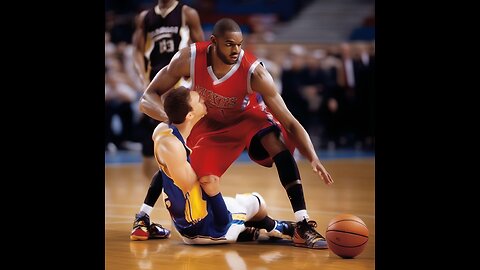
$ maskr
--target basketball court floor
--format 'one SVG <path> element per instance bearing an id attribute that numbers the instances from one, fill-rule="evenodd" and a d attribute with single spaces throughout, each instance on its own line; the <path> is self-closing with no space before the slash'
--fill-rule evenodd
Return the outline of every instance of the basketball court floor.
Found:
<path id="1" fill-rule="evenodd" d="M 164 240 L 130 241 L 129 237 L 135 213 L 139 211 L 150 181 L 143 176 L 140 163 L 134 158 L 121 158 L 121 155 L 106 155 L 105 176 L 105 269 L 110 270 L 143 269 L 187 269 L 191 270 L 214 269 L 230 269 L 234 270 L 253 269 L 257 270 L 272 269 L 285 269 L 360 270 L 375 269 L 375 158 L 373 154 L 356 153 L 348 154 L 326 152 L 319 155 L 335 182 L 332 186 L 326 186 L 323 181 L 316 177 L 306 161 L 298 161 L 309 214 L 312 219 L 317 221 L 317 230 L 324 236 L 329 221 L 338 214 L 345 213 L 353 214 L 361 218 L 369 228 L 369 238 L 365 250 L 354 259 L 342 259 L 328 250 L 315 250 L 291 246 L 290 243 L 268 243 L 254 242 L 204 246 L 190 246 L 183 243 L 174 229 L 162 200 L 158 201 L 151 216 L 152 221 L 159 223 L 172 230 L 172 238 Z M 292 220 L 293 214 L 286 194 L 278 179 L 275 167 L 265 168 L 241 158 L 233 164 L 222 178 L 222 195 L 233 196 L 237 193 L 258 192 L 263 195 L 267 203 L 270 216 L 277 219 Z"/>

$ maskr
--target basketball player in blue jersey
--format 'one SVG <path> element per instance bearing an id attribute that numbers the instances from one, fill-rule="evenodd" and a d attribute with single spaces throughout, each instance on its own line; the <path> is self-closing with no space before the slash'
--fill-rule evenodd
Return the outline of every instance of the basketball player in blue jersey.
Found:
<path id="1" fill-rule="evenodd" d="M 163 179 L 164 200 L 175 227 L 185 244 L 210 244 L 229 243 L 237 241 L 240 234 L 246 230 L 246 226 L 253 226 L 259 229 L 265 229 L 269 237 L 292 238 L 294 230 L 294 222 L 275 221 L 267 215 L 266 205 L 261 195 L 257 193 L 237 194 L 235 198 L 222 196 L 219 187 L 219 177 L 200 182 L 190 163 L 190 154 L 192 150 L 187 147 L 185 142 L 195 124 L 206 115 L 207 111 L 203 98 L 195 91 L 191 91 L 184 87 L 180 87 L 166 94 L 164 104 L 165 112 L 169 120 L 168 123 L 160 123 L 154 131 L 153 135 L 155 159 L 161 169 L 158 173 Z"/>
<path id="2" fill-rule="evenodd" d="M 144 89 L 154 77 L 160 69 L 167 65 L 176 52 L 190 43 L 204 40 L 204 33 L 202 29 L 198 13 L 195 9 L 174 0 L 159 0 L 157 5 L 150 9 L 142 11 L 136 18 L 136 28 L 133 37 L 133 43 L 135 47 L 134 59 L 136 68 L 138 75 L 144 84 Z M 150 213 L 162 190 L 162 183 L 160 179 L 153 178 L 152 182 L 148 190 L 143 204 L 141 210 L 148 214 L 140 219 L 136 217 L 134 222 L 131 240 L 146 240 L 139 226 L 150 232 L 148 239 L 156 238 L 168 238 L 170 233 L 169 231 L 158 224 L 151 224 L 148 216 Z M 151 137 L 155 128 L 160 122 L 151 118 L 145 114 L 142 114 L 139 125 L 141 137 L 143 162 L 143 171 L 148 180 L 152 177 L 158 169 L 153 153 L 153 142 Z M 140 236 L 134 235 L 138 232 Z"/>

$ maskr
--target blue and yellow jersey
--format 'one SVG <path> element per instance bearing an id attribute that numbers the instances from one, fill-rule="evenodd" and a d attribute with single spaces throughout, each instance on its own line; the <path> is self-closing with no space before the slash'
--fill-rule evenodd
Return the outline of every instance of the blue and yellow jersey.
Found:
<path id="1" fill-rule="evenodd" d="M 176 185 L 174 180 L 169 176 L 168 169 L 161 162 L 159 158 L 155 156 L 157 161 L 161 168 L 161 172 L 163 179 L 163 188 L 165 204 L 168 210 L 176 228 L 183 236 L 194 238 L 195 237 L 201 237 L 214 239 L 219 238 L 223 238 L 228 229 L 228 226 L 215 226 L 213 218 L 212 203 L 202 189 L 199 182 L 196 182 L 191 190 L 186 192 Z M 173 125 L 160 124 L 156 131 L 157 135 L 164 136 L 174 136 L 181 141 L 185 148 L 187 161 L 190 162 L 190 155 L 191 151 L 186 145 L 182 137 L 177 128 Z"/>

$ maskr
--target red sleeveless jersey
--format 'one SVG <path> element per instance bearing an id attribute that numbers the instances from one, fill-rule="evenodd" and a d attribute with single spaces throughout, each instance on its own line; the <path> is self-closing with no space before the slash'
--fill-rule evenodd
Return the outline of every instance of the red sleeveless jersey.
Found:
<path id="1" fill-rule="evenodd" d="M 255 135 L 264 132 L 276 131 L 281 132 L 288 149 L 293 153 L 294 145 L 281 125 L 268 111 L 259 94 L 252 91 L 250 84 L 251 77 L 254 70 L 260 62 L 254 55 L 241 50 L 237 62 L 226 75 L 217 79 L 211 67 L 207 67 L 207 49 L 211 42 L 199 42 L 191 45 L 190 73 L 192 84 L 191 89 L 195 90 L 204 98 L 208 113 L 193 127 L 186 144 L 192 149 L 191 158 L 191 164 L 198 177 L 210 175 L 221 176 L 240 155 L 245 148 L 249 149 L 250 158 L 262 166 L 272 167 L 273 161 L 266 151 L 259 150 L 258 145 L 251 148 L 251 144 Z"/>
<path id="2" fill-rule="evenodd" d="M 198 92 L 204 99 L 208 112 L 205 117 L 223 124 L 233 123 L 240 119 L 243 113 L 251 109 L 263 106 L 259 104 L 256 93 L 253 92 L 250 85 L 250 78 L 255 68 L 260 62 L 254 55 L 243 50 L 240 51 L 237 63 L 231 69 L 226 75 L 221 78 L 216 77 L 211 66 L 207 66 L 207 51 L 212 42 L 206 41 L 204 42 L 198 42 L 191 45 L 190 75 L 192 79 L 192 89 Z"/>

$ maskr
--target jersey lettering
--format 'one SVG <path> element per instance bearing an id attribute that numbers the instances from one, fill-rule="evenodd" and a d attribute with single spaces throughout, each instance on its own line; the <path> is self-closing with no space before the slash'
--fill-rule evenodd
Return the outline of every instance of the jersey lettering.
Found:
<path id="1" fill-rule="evenodd" d="M 159 42 L 159 49 L 161 54 L 166 53 L 170 53 L 174 52 L 174 43 L 172 39 L 164 39 Z"/>

